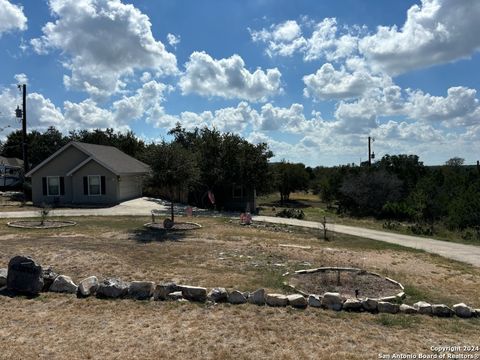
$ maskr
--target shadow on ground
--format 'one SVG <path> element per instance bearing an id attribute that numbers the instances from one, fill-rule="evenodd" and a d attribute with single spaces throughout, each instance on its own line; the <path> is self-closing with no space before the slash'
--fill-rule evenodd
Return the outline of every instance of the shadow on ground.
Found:
<path id="1" fill-rule="evenodd" d="M 180 241 L 186 237 L 188 231 L 177 230 L 155 229 L 143 228 L 134 230 L 129 233 L 129 239 L 132 239 L 140 243 L 162 242 L 169 241 Z"/>

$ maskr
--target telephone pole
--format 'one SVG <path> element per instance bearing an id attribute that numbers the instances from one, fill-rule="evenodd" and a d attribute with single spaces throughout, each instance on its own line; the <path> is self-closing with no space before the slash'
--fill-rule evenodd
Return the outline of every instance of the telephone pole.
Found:
<path id="1" fill-rule="evenodd" d="M 29 168 L 28 163 L 28 154 L 27 134 L 26 111 L 26 84 L 18 85 L 18 88 L 22 90 L 22 107 L 21 111 L 17 106 L 16 113 L 16 117 L 21 118 L 22 124 L 22 151 L 24 166 L 24 176 L 28 172 Z"/>
<path id="2" fill-rule="evenodd" d="M 375 139 L 369 136 L 368 139 L 368 165 L 371 166 L 372 160 L 373 158 L 374 160 L 375 156 L 374 152 L 371 151 L 371 142 L 375 141 Z"/>

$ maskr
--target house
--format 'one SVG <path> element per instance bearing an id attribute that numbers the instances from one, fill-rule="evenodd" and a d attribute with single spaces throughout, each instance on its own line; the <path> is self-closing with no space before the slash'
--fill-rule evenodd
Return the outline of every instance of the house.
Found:
<path id="1" fill-rule="evenodd" d="M 4 190 L 15 189 L 21 188 L 23 181 L 23 160 L 17 158 L 11 157 L 6 157 L 0 156 L 0 190 Z"/>
<path id="2" fill-rule="evenodd" d="M 112 146 L 90 144 L 72 141 L 67 144 L 27 173 L 25 177 L 31 177 L 32 189 L 32 200 L 35 205 L 48 204 L 62 205 L 77 204 L 113 204 L 142 196 L 142 179 L 150 170 L 147 165 Z"/>

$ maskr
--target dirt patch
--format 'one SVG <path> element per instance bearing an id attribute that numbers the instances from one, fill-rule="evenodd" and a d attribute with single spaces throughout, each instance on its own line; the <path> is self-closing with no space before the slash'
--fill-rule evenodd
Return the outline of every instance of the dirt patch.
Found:
<path id="1" fill-rule="evenodd" d="M 291 275 L 290 284 L 296 288 L 308 294 L 322 294 L 326 292 L 339 292 L 343 297 L 350 298 L 356 298 L 356 290 L 358 290 L 358 297 L 365 298 L 378 298 L 390 296 L 394 296 L 401 291 L 400 287 L 384 278 L 364 271 L 343 271 L 328 270 L 317 272 Z"/>
<path id="2" fill-rule="evenodd" d="M 145 224 L 146 227 L 151 229 L 162 230 L 169 230 L 173 231 L 184 230 L 192 230 L 201 228 L 201 225 L 196 223 L 190 222 L 175 222 L 171 228 L 165 228 L 163 223 L 149 223 Z"/>
<path id="3" fill-rule="evenodd" d="M 42 221 L 26 220 L 20 221 L 14 221 L 7 223 L 8 226 L 17 228 L 36 229 L 51 229 L 67 227 L 76 225 L 76 222 L 72 221 L 49 220 L 41 222 Z"/>

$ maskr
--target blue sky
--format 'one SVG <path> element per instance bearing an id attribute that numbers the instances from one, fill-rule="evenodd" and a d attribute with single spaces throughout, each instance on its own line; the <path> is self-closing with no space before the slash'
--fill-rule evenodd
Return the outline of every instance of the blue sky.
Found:
<path id="1" fill-rule="evenodd" d="M 148 142 L 168 138 L 166 132 L 178 122 L 188 129 L 206 126 L 237 133 L 254 142 L 267 142 L 278 160 L 283 158 L 313 166 L 358 162 L 367 158 L 367 136 L 373 136 L 377 159 L 385 154 L 418 154 L 426 164 L 440 164 L 457 155 L 472 163 L 480 158 L 480 109 L 479 96 L 480 2 L 476 0 L 370 1 L 204 0 L 153 1 L 87 0 L 0 0 L 0 135 L 0 139 L 19 126 L 12 112 L 20 101 L 16 83 L 28 83 L 28 128 L 43 130 L 52 124 L 66 134 L 71 130 L 112 127 L 121 131 L 130 129 Z"/>

